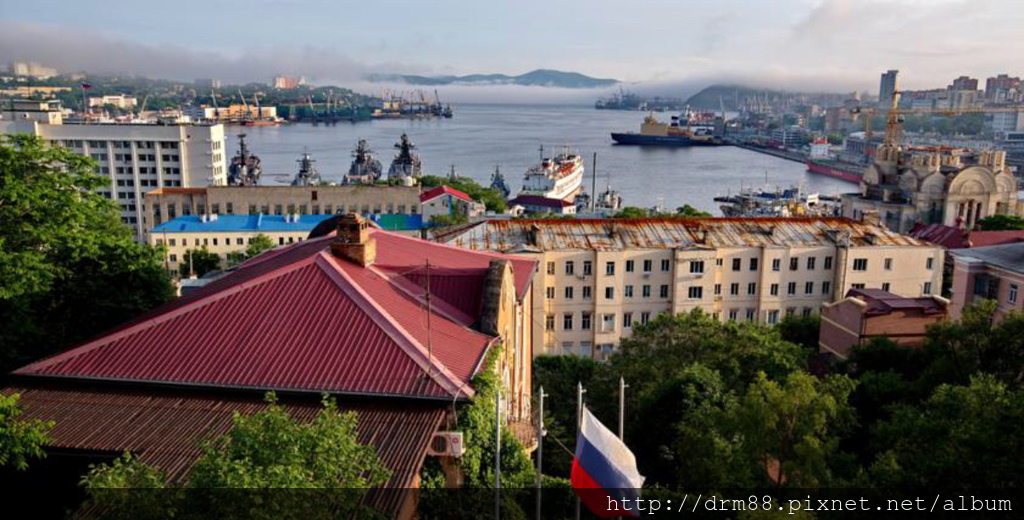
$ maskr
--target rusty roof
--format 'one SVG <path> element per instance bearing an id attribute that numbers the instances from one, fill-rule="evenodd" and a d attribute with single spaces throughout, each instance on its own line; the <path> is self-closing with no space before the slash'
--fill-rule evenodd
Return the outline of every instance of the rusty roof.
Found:
<path id="1" fill-rule="evenodd" d="M 143 461 L 164 471 L 171 482 L 179 481 L 187 476 L 200 454 L 200 445 L 203 440 L 223 435 L 233 427 L 233 413 L 251 414 L 265 409 L 268 405 L 258 396 L 247 397 L 187 391 L 132 390 L 109 388 L 70 388 L 54 385 L 28 385 L 0 390 L 2 394 L 20 393 L 24 419 L 37 419 L 55 422 L 48 446 L 61 449 L 108 452 L 115 456 L 129 450 Z M 366 499 L 370 506 L 392 517 L 397 513 L 409 489 L 414 487 L 431 437 L 444 418 L 446 405 L 439 403 L 394 403 L 340 400 L 338 410 L 355 412 L 358 417 L 357 433 L 359 442 L 373 445 L 384 466 L 393 472 L 384 490 L 371 490 Z M 321 410 L 319 403 L 309 399 L 290 399 L 282 395 L 279 401 L 295 419 L 310 422 Z"/>
<path id="2" fill-rule="evenodd" d="M 459 247 L 508 253 L 542 251 L 642 249 L 752 247 L 834 245 L 836 239 L 849 235 L 851 246 L 930 246 L 926 242 L 890 231 L 884 227 L 841 218 L 802 217 L 798 218 L 692 218 L 588 219 L 486 220 L 461 226 L 435 235 L 436 240 Z"/>
<path id="3" fill-rule="evenodd" d="M 158 195 L 181 194 L 194 194 L 192 195 L 206 194 L 206 188 L 195 188 L 173 187 L 160 187 L 153 190 L 146 192 L 145 195 Z"/>

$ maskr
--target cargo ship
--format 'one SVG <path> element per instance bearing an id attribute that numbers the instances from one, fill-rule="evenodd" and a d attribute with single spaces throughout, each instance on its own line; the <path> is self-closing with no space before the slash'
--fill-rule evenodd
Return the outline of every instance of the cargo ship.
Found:
<path id="1" fill-rule="evenodd" d="M 566 151 L 552 158 L 542 158 L 541 163 L 530 168 L 526 172 L 522 189 L 518 195 L 537 196 L 552 199 L 571 201 L 581 187 L 584 174 L 584 163 L 580 156 Z"/>
<path id="2" fill-rule="evenodd" d="M 844 161 L 832 159 L 807 159 L 805 162 L 807 169 L 812 173 L 831 177 L 853 183 L 860 183 L 865 165 Z"/>
<path id="3" fill-rule="evenodd" d="M 616 143 L 626 145 L 657 146 L 687 147 L 694 146 L 719 146 L 724 144 L 721 136 L 715 129 L 715 123 L 710 124 L 701 121 L 696 124 L 691 124 L 691 119 L 686 117 L 673 116 L 671 122 L 667 124 L 660 121 L 651 114 L 646 117 L 641 125 L 640 132 L 611 133 L 611 137 Z"/>

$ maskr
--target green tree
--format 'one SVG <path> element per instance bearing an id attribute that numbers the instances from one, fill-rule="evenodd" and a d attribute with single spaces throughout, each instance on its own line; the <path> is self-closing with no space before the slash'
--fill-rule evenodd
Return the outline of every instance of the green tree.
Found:
<path id="1" fill-rule="evenodd" d="M 43 447 L 48 440 L 48 432 L 55 423 L 36 420 L 23 420 L 18 417 L 24 412 L 18 404 L 20 398 L 19 394 L 0 395 L 0 467 L 12 466 L 16 469 L 23 470 L 28 469 L 28 459 L 33 458 L 42 458 L 46 456 Z"/>
<path id="2" fill-rule="evenodd" d="M 750 465 L 762 468 L 760 483 L 783 487 L 817 487 L 831 485 L 834 481 L 828 460 L 837 452 L 841 438 L 855 423 L 855 415 L 847 400 L 857 383 L 846 376 L 830 376 L 820 380 L 806 373 L 793 372 L 781 383 L 770 380 L 763 374 L 750 386 L 732 415 L 737 430 L 742 436 L 742 455 Z"/>
<path id="3" fill-rule="evenodd" d="M 806 316 L 802 316 L 794 314 L 789 314 L 780 321 L 777 326 L 780 335 L 782 339 L 801 346 L 804 350 L 805 354 L 808 358 L 816 354 L 819 350 L 820 317 L 816 314 Z"/>
<path id="4" fill-rule="evenodd" d="M 713 216 L 710 213 L 699 210 L 693 207 L 688 204 L 684 204 L 684 205 L 676 209 L 676 216 L 687 218 L 700 218 L 709 217 Z"/>
<path id="5" fill-rule="evenodd" d="M 1005 314 L 999 322 L 995 321 L 996 302 L 989 300 L 980 300 L 964 307 L 960 320 L 941 322 L 931 326 L 927 332 L 925 348 L 932 357 L 930 365 L 923 375 L 921 384 L 930 385 L 929 389 L 943 383 L 967 384 L 971 375 L 980 372 L 990 373 L 1007 382 L 1024 380 L 1024 313 L 1012 312 Z"/>
<path id="6" fill-rule="evenodd" d="M 181 276 L 185 277 L 193 274 L 197 277 L 201 277 L 206 274 L 221 268 L 221 257 L 216 253 L 210 252 L 205 246 L 200 249 L 190 249 L 185 252 L 181 265 Z"/>
<path id="7" fill-rule="evenodd" d="M 1024 217 L 1012 215 L 992 215 L 980 219 L 977 223 L 977 228 L 984 231 L 1015 230 L 1024 230 Z"/>
<path id="8" fill-rule="evenodd" d="M 252 239 L 246 247 L 245 254 L 246 259 L 255 257 L 263 252 L 274 248 L 275 246 L 271 238 L 261 232 L 254 237 Z"/>
<path id="9" fill-rule="evenodd" d="M 643 218 L 648 216 L 648 211 L 642 208 L 630 206 L 628 206 L 621 209 L 621 210 L 614 214 L 612 218 L 618 218 L 622 219 L 629 218 Z"/>
<path id="10" fill-rule="evenodd" d="M 468 222 L 467 215 L 455 213 L 456 214 L 440 215 L 435 215 L 431 217 L 430 222 L 433 226 L 440 227 L 445 227 L 459 225 Z"/>
<path id="11" fill-rule="evenodd" d="M 484 187 L 472 179 L 465 177 L 458 176 L 454 177 L 446 176 L 436 176 L 426 175 L 419 178 L 421 186 L 428 188 L 444 185 L 462 191 L 475 201 L 483 203 L 488 211 L 493 211 L 497 213 L 501 213 L 505 212 L 507 208 L 506 201 L 498 190 L 488 187 Z"/>
<path id="12" fill-rule="evenodd" d="M 120 222 L 117 205 L 94 191 L 110 182 L 94 174 L 96 163 L 60 147 L 48 146 L 35 136 L 11 135 L 0 137 L 0 332 L 0 369 L 8 369 L 72 345 L 169 300 L 173 295 L 173 290 L 164 268 L 160 250 L 133 241 L 129 229 Z"/>

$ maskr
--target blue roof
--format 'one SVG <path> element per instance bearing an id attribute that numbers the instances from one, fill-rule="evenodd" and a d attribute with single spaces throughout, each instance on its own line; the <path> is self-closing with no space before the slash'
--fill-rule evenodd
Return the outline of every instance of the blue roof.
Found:
<path id="1" fill-rule="evenodd" d="M 334 216 L 329 214 L 313 215 L 299 215 L 297 221 L 288 222 L 285 215 L 258 215 L 219 215 L 216 219 L 203 222 L 199 215 L 191 215 L 181 216 L 160 224 L 153 229 L 152 233 L 228 232 L 249 232 L 272 231 L 280 232 L 291 231 L 312 231 L 320 222 Z"/>

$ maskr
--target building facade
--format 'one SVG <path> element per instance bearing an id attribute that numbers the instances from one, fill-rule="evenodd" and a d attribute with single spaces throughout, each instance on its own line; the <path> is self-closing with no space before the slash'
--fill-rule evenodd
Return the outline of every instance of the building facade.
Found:
<path id="1" fill-rule="evenodd" d="M 64 124 L 57 105 L 45 102 L 20 102 L 0 114 L 0 133 L 27 133 L 35 135 L 52 145 L 63 147 L 79 155 L 89 157 L 97 162 L 97 174 L 108 180 L 109 185 L 99 191 L 119 204 L 121 220 L 130 227 L 138 241 L 151 226 L 147 221 L 143 193 L 160 188 L 183 188 L 225 184 L 227 168 L 224 129 L 222 125 L 106 124 Z"/>
<path id="2" fill-rule="evenodd" d="M 899 70 L 889 70 L 881 75 L 878 100 L 879 107 L 888 108 L 891 104 L 892 97 L 896 94 L 899 88 L 898 79 Z"/>
<path id="3" fill-rule="evenodd" d="M 996 301 L 997 305 L 996 313 L 998 318 L 1009 312 L 1024 310 L 1024 295 L 1020 294 L 1024 286 L 1024 242 L 950 251 L 954 260 L 951 315 L 958 320 L 962 315 L 964 307 L 979 299 L 990 299 Z"/>
<path id="4" fill-rule="evenodd" d="M 845 298 L 837 302 L 823 304 L 820 316 L 819 345 L 821 354 L 831 354 L 841 359 L 847 359 L 853 348 L 866 345 L 875 338 L 887 338 L 901 346 L 919 346 L 924 342 L 927 327 L 946 318 L 949 301 L 939 296 L 908 298 L 877 289 L 851 289 Z"/>
<path id="5" fill-rule="evenodd" d="M 621 338 L 628 336 L 635 325 L 646 323 L 660 313 L 683 313 L 699 308 L 723 321 L 751 321 L 774 324 L 788 314 L 815 314 L 824 303 L 832 302 L 852 288 L 879 288 L 906 296 L 926 296 L 938 292 L 941 284 L 942 250 L 937 246 L 892 232 L 882 227 L 841 219 L 817 218 L 713 218 L 705 219 L 652 219 L 486 220 L 439 233 L 435 238 L 448 244 L 479 250 L 521 254 L 539 261 L 534 285 L 534 342 L 536 354 L 574 354 L 601 358 L 614 351 Z"/>

